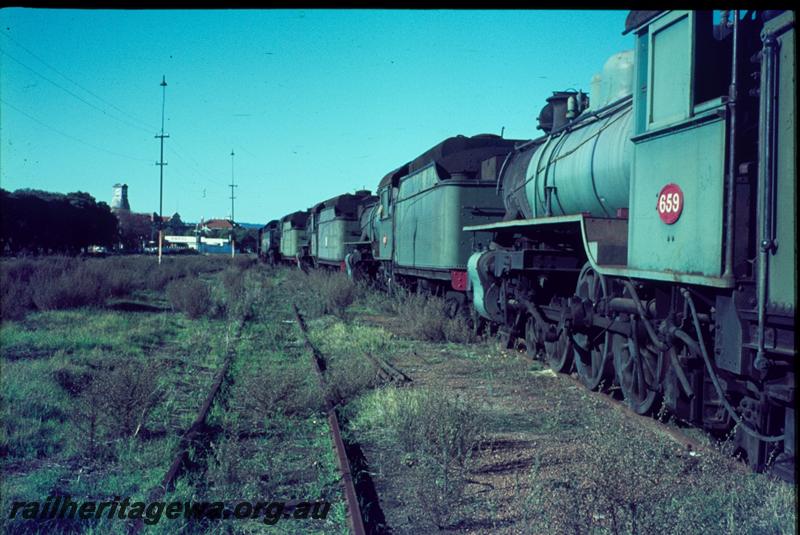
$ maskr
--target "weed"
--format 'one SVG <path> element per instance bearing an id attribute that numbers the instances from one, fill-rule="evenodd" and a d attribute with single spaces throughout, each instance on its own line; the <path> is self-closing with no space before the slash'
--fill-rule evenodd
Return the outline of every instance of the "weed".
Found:
<path id="1" fill-rule="evenodd" d="M 311 271 L 307 274 L 299 270 L 293 270 L 288 272 L 283 284 L 286 291 L 307 317 L 314 318 L 327 314 L 331 314 L 344 318 L 348 307 L 355 301 L 359 290 L 356 286 L 344 273 L 319 270 Z"/>
<path id="2" fill-rule="evenodd" d="M 452 318 L 447 317 L 445 301 L 438 297 L 407 293 L 401 293 L 394 300 L 395 311 L 414 338 L 436 342 L 445 341 L 459 343 L 475 342 L 475 338 L 468 324 L 467 318 L 462 315 L 457 315 Z"/>
<path id="3" fill-rule="evenodd" d="M 386 444 L 396 444 L 407 468 L 419 509 L 425 512 L 440 529 L 450 525 L 458 515 L 474 456 L 483 435 L 484 418 L 474 405 L 459 397 L 435 389 L 398 389 L 391 387 L 375 391 L 358 400 L 355 417 L 351 422 L 351 428 L 357 433 L 365 433 Z"/>
<path id="4" fill-rule="evenodd" d="M 184 279 L 171 282 L 166 290 L 167 296 L 173 309 L 184 312 L 191 319 L 195 319 L 200 317 L 207 313 L 211 306 L 211 294 L 207 284 L 198 279 Z"/>
<path id="5" fill-rule="evenodd" d="M 319 411 L 322 406 L 319 385 L 315 377 L 302 367 L 294 364 L 269 362 L 249 372 L 236 396 L 246 408 L 243 412 L 252 416 L 259 421 L 277 414 L 293 416 L 306 416 Z"/>

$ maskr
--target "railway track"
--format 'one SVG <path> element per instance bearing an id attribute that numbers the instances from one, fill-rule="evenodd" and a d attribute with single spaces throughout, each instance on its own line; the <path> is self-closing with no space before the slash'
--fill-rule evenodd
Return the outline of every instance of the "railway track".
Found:
<path id="1" fill-rule="evenodd" d="M 329 426 L 338 465 L 342 478 L 342 483 L 346 502 L 348 523 L 354 535 L 363 535 L 367 533 L 363 520 L 361 509 L 356 491 L 345 444 L 342 439 L 341 428 L 333 400 L 329 390 L 324 374 L 326 367 L 326 362 L 322 354 L 310 341 L 306 324 L 296 305 L 292 304 L 293 310 L 305 344 L 312 357 L 312 363 L 322 390 L 325 394 L 325 403 Z"/>
<path id="2" fill-rule="evenodd" d="M 365 356 L 375 367 L 379 378 L 387 382 L 390 382 L 397 385 L 405 385 L 412 382 L 412 379 L 400 370 L 390 364 L 384 359 L 375 356 L 367 352 Z"/>
<path id="3" fill-rule="evenodd" d="M 162 499 L 168 490 L 172 488 L 179 475 L 183 472 L 187 462 L 189 448 L 205 441 L 208 431 L 206 427 L 206 420 L 223 385 L 229 378 L 229 371 L 232 363 L 235 358 L 235 343 L 241 332 L 242 324 L 238 323 L 234 325 L 233 333 L 226 336 L 226 354 L 222 365 L 217 372 L 209 390 L 197 412 L 195 418 L 190 426 L 182 436 L 175 456 L 159 485 L 151 490 L 148 496 L 148 502 L 153 503 Z M 128 531 L 132 535 L 138 534 L 144 526 L 143 518 L 139 518 Z"/>

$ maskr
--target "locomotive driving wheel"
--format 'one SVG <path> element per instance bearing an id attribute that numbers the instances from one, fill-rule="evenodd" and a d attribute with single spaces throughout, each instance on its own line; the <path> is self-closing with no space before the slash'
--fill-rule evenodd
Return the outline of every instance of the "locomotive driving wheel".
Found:
<path id="1" fill-rule="evenodd" d="M 611 333 L 595 328 L 591 328 L 586 332 L 577 332 L 572 336 L 575 342 L 574 354 L 575 366 L 579 379 L 587 388 L 594 390 L 603 385 L 606 389 L 613 380 L 613 366 L 611 353 Z M 575 293 L 580 298 L 594 304 L 607 297 L 607 286 L 605 278 L 594 270 L 587 261 L 579 276 Z"/>
<path id="2" fill-rule="evenodd" d="M 567 332 L 567 328 L 565 314 L 563 314 L 558 324 L 551 323 L 542 328 L 544 341 L 544 351 L 546 360 L 551 369 L 558 373 L 569 373 L 573 365 L 573 345 Z"/>
<path id="3" fill-rule="evenodd" d="M 664 362 L 665 358 L 663 352 L 659 352 L 650 346 L 646 346 L 637 336 L 637 321 L 643 321 L 631 316 L 631 337 L 615 334 L 612 341 L 615 373 L 627 405 L 635 412 L 641 415 L 650 414 L 661 403 L 661 383 L 663 379 L 665 370 Z"/>

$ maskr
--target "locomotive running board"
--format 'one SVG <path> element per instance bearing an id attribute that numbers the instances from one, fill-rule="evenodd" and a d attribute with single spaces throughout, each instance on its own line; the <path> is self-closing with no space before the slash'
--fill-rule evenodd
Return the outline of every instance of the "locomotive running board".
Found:
<path id="1" fill-rule="evenodd" d="M 499 232 L 519 230 L 547 225 L 562 226 L 579 226 L 584 250 L 591 265 L 599 273 L 608 276 L 653 280 L 684 284 L 708 286 L 720 288 L 730 288 L 734 286 L 733 281 L 723 278 L 694 273 L 683 273 L 666 270 L 662 271 L 634 269 L 628 267 L 624 258 L 627 248 L 627 229 L 628 221 L 624 219 L 589 217 L 582 214 L 577 214 L 500 222 L 462 227 L 466 232 L 487 231 Z M 609 250 L 611 254 L 603 254 Z M 586 236 L 593 236 L 591 240 Z"/>

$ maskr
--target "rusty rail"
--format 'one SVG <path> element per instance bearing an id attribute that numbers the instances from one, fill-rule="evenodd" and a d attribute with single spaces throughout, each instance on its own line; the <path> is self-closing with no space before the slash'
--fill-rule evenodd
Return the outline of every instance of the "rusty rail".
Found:
<path id="1" fill-rule="evenodd" d="M 229 338 L 226 353 L 225 361 L 217 373 L 209 391 L 200 407 L 194 420 L 182 437 L 179 443 L 178 451 L 159 485 L 151 490 L 148 496 L 148 501 L 152 503 L 160 500 L 173 485 L 175 481 L 180 474 L 188 457 L 188 448 L 199 438 L 204 434 L 205 422 L 216 397 L 224 382 L 235 354 L 233 341 L 237 338 L 242 324 L 238 324 L 233 335 Z M 138 534 L 144 526 L 143 519 L 139 518 L 128 531 L 133 535 Z"/>
<path id="2" fill-rule="evenodd" d="M 323 373 L 326 368 L 326 364 L 324 358 L 317 348 L 312 345 L 308 337 L 307 327 L 296 305 L 293 303 L 293 309 L 304 340 L 305 345 L 312 355 L 312 361 L 317 374 L 320 385 L 325 395 L 325 401 L 329 425 L 338 465 L 341 473 L 348 514 L 348 521 L 354 535 L 365 535 L 366 533 L 362 515 L 345 446 L 341 436 L 341 430 L 334 403 L 332 399 Z"/>

